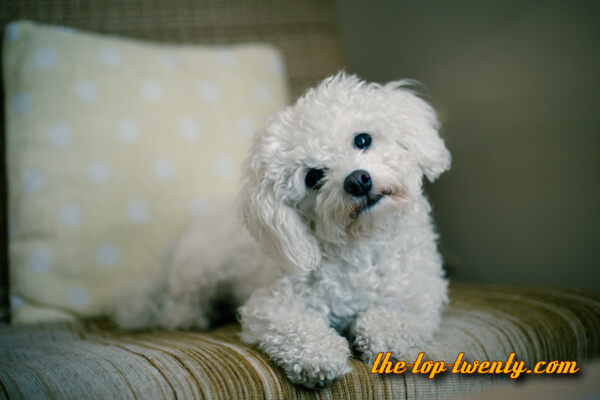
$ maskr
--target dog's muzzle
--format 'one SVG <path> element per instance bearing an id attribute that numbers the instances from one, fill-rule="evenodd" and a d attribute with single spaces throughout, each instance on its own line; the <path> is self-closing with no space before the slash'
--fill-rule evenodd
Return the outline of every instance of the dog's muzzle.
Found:
<path id="1" fill-rule="evenodd" d="M 367 171 L 363 170 L 355 170 L 346 177 L 344 181 L 344 190 L 352 196 L 357 197 L 368 196 L 372 188 L 372 181 L 370 175 Z"/>
<path id="2" fill-rule="evenodd" d="M 374 206 L 384 197 L 390 193 L 384 191 L 380 192 L 377 190 L 373 190 L 373 183 L 370 174 L 364 170 L 355 170 L 346 177 L 344 181 L 344 189 L 347 193 L 356 198 L 357 202 L 353 208 L 352 217 L 356 218 L 361 214 Z"/>

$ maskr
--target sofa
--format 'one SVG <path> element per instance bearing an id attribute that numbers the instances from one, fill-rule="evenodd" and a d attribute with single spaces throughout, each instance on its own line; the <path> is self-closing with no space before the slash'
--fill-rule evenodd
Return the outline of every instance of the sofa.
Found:
<path id="1" fill-rule="evenodd" d="M 422 374 L 372 374 L 370 366 L 352 358 L 353 372 L 323 390 L 309 390 L 290 384 L 280 370 L 258 350 L 242 343 L 238 338 L 239 324 L 230 323 L 208 332 L 192 331 L 164 331 L 122 332 L 105 319 L 93 318 L 69 321 L 10 324 L 9 279 L 6 163 L 2 161 L 0 169 L 0 193 L 2 197 L 0 247 L 0 396 L 7 398 L 139 399 L 188 398 L 390 398 L 423 399 L 464 397 L 522 383 L 503 374 L 462 375 L 446 373 L 431 379 Z M 287 65 L 287 73 L 292 99 L 305 89 L 343 66 L 332 1 L 254 0 L 199 1 L 185 0 L 163 2 L 156 0 L 116 1 L 24 0 L 7 2 L 0 8 L 0 22 L 3 27 L 10 21 L 23 19 L 167 43 L 228 44 L 250 42 L 272 43 L 281 50 Z M 441 329 L 432 343 L 422 350 L 432 360 L 452 360 L 462 351 L 469 360 L 507 360 L 512 352 L 529 367 L 539 361 L 562 360 L 577 361 L 583 370 L 600 355 L 600 294 L 582 290 L 491 285 L 453 282 L 450 288 L 450 302 L 445 311 Z M 0 140 L 5 155 L 4 133 Z"/>

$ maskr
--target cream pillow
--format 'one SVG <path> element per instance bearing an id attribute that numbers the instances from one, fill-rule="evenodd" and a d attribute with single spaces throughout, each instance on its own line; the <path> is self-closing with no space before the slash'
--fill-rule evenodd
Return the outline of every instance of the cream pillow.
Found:
<path id="1" fill-rule="evenodd" d="M 158 45 L 21 21 L 9 24 L 4 35 L 3 62 L 7 125 L 7 157 L 9 185 L 10 265 L 12 319 L 21 322 L 94 316 L 100 313 L 113 295 L 118 283 L 143 273 L 151 273 L 164 263 L 171 247 L 192 218 L 210 210 L 211 204 L 236 192 L 238 185 L 238 168 L 253 131 L 263 119 L 284 106 L 288 95 L 281 54 L 269 45 L 245 45 L 222 47 Z"/>

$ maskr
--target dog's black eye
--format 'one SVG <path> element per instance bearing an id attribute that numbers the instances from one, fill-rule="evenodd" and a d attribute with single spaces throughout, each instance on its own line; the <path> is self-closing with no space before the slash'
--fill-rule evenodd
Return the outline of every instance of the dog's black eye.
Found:
<path id="1" fill-rule="evenodd" d="M 318 187 L 319 183 L 323 177 L 324 175 L 324 171 L 320 169 L 310 169 L 307 173 L 305 179 L 305 183 L 306 187 L 310 189 L 314 189 Z"/>
<path id="2" fill-rule="evenodd" d="M 370 146 L 372 142 L 371 136 L 367 133 L 362 132 L 364 133 L 359 133 L 354 136 L 354 145 L 356 148 L 361 150 L 366 149 Z"/>

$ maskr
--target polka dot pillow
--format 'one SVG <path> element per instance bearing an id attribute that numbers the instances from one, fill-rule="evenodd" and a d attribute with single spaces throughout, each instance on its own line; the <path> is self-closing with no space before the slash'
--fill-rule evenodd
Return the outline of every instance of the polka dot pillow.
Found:
<path id="1" fill-rule="evenodd" d="M 11 305 L 13 321 L 22 322 L 100 315 L 121 283 L 155 270 L 168 259 L 170 249 L 191 219 L 207 211 L 220 199 L 233 195 L 238 187 L 238 168 L 253 131 L 262 120 L 286 104 L 287 93 L 281 56 L 275 48 L 265 45 L 243 45 L 228 47 L 168 46 L 104 36 L 22 21 L 9 24 L 4 35 L 4 81 L 6 102 L 9 197 Z"/>

